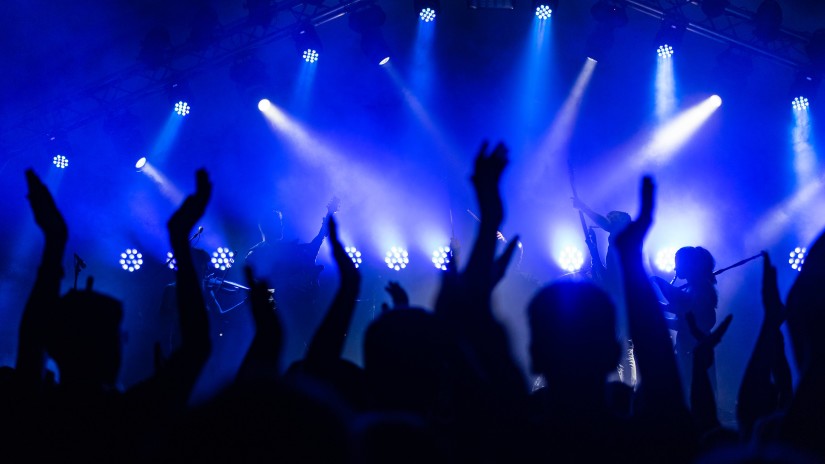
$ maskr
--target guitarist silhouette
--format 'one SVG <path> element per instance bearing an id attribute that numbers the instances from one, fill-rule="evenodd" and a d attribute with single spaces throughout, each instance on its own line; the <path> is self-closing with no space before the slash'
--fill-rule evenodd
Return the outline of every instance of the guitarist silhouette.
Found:
<path id="1" fill-rule="evenodd" d="M 267 211 L 259 220 L 259 228 L 262 240 L 248 251 L 245 262 L 254 269 L 255 274 L 266 280 L 274 289 L 274 296 L 278 310 L 293 337 L 285 355 L 289 357 L 302 357 L 304 347 L 316 325 L 319 311 L 317 301 L 319 286 L 319 276 L 324 267 L 315 263 L 320 248 L 328 234 L 328 220 L 339 208 L 340 200 L 334 196 L 327 206 L 327 213 L 316 236 L 309 243 L 300 243 L 296 240 L 283 241 L 283 214 L 276 210 Z"/>

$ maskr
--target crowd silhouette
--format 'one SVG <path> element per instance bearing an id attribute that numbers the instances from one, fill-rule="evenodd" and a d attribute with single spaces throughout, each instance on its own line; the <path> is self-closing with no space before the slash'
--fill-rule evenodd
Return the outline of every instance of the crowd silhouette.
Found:
<path id="1" fill-rule="evenodd" d="M 432 309 L 412 305 L 403 287 L 391 281 L 386 288 L 391 300 L 365 331 L 362 364 L 355 364 L 342 356 L 362 284 L 362 276 L 342 247 L 336 219 L 329 217 L 328 236 L 340 284 L 299 361 L 282 366 L 289 335 L 275 289 L 250 266 L 245 269 L 255 335 L 232 384 L 204 403 L 193 405 L 189 398 L 213 351 L 204 297 L 188 237 L 208 206 L 213 187 L 205 170 L 196 171 L 194 189 L 167 222 L 170 243 L 177 261 L 175 296 L 180 342 L 147 379 L 122 392 L 116 387 L 121 361 L 123 307 L 118 299 L 95 291 L 91 278 L 84 288 L 59 295 L 69 229 L 49 191 L 32 170 L 25 172 L 32 214 L 45 239 L 36 280 L 21 317 L 16 365 L 0 369 L 2 450 L 8 462 L 86 461 L 419 463 L 424 462 L 583 462 L 681 463 L 750 462 L 802 463 L 825 462 L 825 294 L 820 286 L 825 276 L 825 235 L 818 238 L 784 303 L 779 293 L 775 268 L 766 252 L 763 257 L 763 323 L 742 380 L 736 411 L 737 427 L 724 427 L 718 418 L 713 384 L 714 354 L 732 320 L 730 315 L 717 324 L 715 281 L 701 248 L 686 250 L 677 258 L 690 288 L 680 290 L 646 275 L 641 249 L 655 214 L 655 186 L 651 177 L 642 178 L 639 215 L 611 233 L 611 271 L 620 274 L 620 302 L 599 286 L 586 280 L 561 280 L 542 287 L 524 309 L 528 317 L 530 370 L 544 377 L 545 386 L 532 391 L 511 351 L 507 332 L 493 312 L 492 292 L 504 276 L 519 241 L 515 236 L 497 255 L 497 234 L 506 213 L 498 185 L 508 163 L 508 150 L 502 143 L 491 148 L 485 141 L 476 156 L 471 180 L 480 211 L 477 235 L 466 257 L 455 248 Z M 621 358 L 625 335 L 632 340 L 638 379 L 633 387 L 609 380 Z M 661 288 L 678 320 L 677 347 L 653 285 Z M 794 388 L 782 330 L 785 324 L 800 377 Z M 49 357 L 58 365 L 58 377 L 45 370 Z M 617 320 L 627 320 L 627 333 L 618 338 Z"/>

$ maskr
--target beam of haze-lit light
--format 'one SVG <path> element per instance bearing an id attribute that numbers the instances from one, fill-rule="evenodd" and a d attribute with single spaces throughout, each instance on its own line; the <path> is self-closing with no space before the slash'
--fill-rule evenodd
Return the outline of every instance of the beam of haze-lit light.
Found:
<path id="1" fill-rule="evenodd" d="M 437 64 L 432 55 L 432 51 L 435 32 L 435 22 L 417 21 L 416 38 L 412 45 L 412 65 L 410 68 L 410 87 L 419 96 L 426 101 L 431 89 L 433 80 L 433 68 Z"/>
<path id="2" fill-rule="evenodd" d="M 690 138 L 721 105 L 721 97 L 713 95 L 703 101 L 680 113 L 656 129 L 649 143 L 641 149 L 640 162 L 644 164 L 651 162 L 664 162 L 670 160 Z"/>
<path id="3" fill-rule="evenodd" d="M 171 112 L 160 132 L 155 140 L 153 147 L 151 151 L 155 165 L 162 165 L 168 157 L 170 149 L 176 138 L 184 119 L 173 112 Z"/>
<path id="4" fill-rule="evenodd" d="M 316 70 L 318 67 L 317 63 L 302 62 L 300 65 L 300 70 L 293 95 L 293 107 L 300 113 L 302 113 L 308 109 L 309 98 L 312 93 L 313 85 L 315 78 Z"/>
<path id="5" fill-rule="evenodd" d="M 804 186 L 815 179 L 818 171 L 817 159 L 815 151 L 811 142 L 811 126 L 808 111 L 794 111 L 794 117 L 795 123 L 792 129 L 792 145 L 794 156 L 794 169 L 796 177 L 797 188 Z"/>
<path id="6" fill-rule="evenodd" d="M 151 163 L 145 160 L 145 158 L 141 158 L 143 165 L 139 172 L 141 172 L 155 182 L 162 194 L 169 200 L 171 204 L 178 205 L 183 201 L 184 195 L 164 174 Z"/>
<path id="7" fill-rule="evenodd" d="M 538 20 L 532 22 L 530 33 L 523 49 L 522 70 L 518 75 L 523 76 L 518 84 L 512 87 L 515 93 L 513 100 L 518 105 L 516 109 L 521 116 L 522 129 L 516 133 L 523 133 L 525 138 L 532 138 L 531 129 L 543 123 L 539 118 L 545 108 L 548 94 L 552 87 L 550 68 L 552 60 L 550 56 L 551 26 L 549 22 Z M 519 145 L 518 141 L 511 142 Z M 523 127 L 527 128 L 526 132 Z"/>
<path id="8" fill-rule="evenodd" d="M 597 63 L 594 59 L 587 58 L 569 94 L 546 133 L 540 140 L 536 155 L 543 165 L 533 170 L 531 176 L 527 180 L 528 185 L 535 187 L 543 182 L 546 171 L 553 168 L 549 163 L 563 163 L 567 161 L 567 156 L 558 156 L 567 150 L 578 115 L 582 99 Z"/>
<path id="9" fill-rule="evenodd" d="M 655 84 L 655 112 L 658 123 L 662 123 L 675 112 L 676 104 L 675 87 L 674 68 L 674 60 L 660 57 L 657 60 Z"/>
<path id="10" fill-rule="evenodd" d="M 799 229 L 798 234 L 801 242 L 805 242 L 813 238 L 822 227 L 821 217 L 825 217 L 825 200 L 823 196 L 825 184 L 825 177 L 821 176 L 810 182 L 780 203 L 769 210 L 757 220 L 752 232 L 745 242 L 752 247 L 766 248 L 778 242 L 793 223 Z M 803 222 L 811 220 L 815 221 L 808 226 Z"/>

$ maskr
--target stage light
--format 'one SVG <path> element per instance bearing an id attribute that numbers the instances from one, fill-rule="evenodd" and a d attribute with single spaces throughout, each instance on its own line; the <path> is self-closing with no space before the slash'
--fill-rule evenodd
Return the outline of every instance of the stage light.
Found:
<path id="1" fill-rule="evenodd" d="M 797 247 L 792 251 L 790 252 L 788 261 L 791 266 L 791 268 L 797 271 L 801 271 L 805 258 L 807 251 L 805 247 Z"/>
<path id="2" fill-rule="evenodd" d="M 792 104 L 793 109 L 797 111 L 800 111 L 805 110 L 809 108 L 809 102 L 807 98 L 801 96 L 793 99 Z"/>
<path id="3" fill-rule="evenodd" d="M 361 252 L 357 250 L 355 246 L 345 246 L 345 251 L 354 264 L 356 268 L 359 268 L 362 263 L 362 256 Z"/>
<path id="4" fill-rule="evenodd" d="M 304 24 L 294 36 L 296 48 L 301 55 L 303 60 L 308 63 L 316 63 L 319 57 L 322 47 L 320 39 L 313 25 L 311 24 Z"/>
<path id="5" fill-rule="evenodd" d="M 389 268 L 398 271 L 405 268 L 409 263 L 409 256 L 407 250 L 403 248 L 399 247 L 392 247 L 387 253 L 385 258 L 385 262 Z"/>
<path id="6" fill-rule="evenodd" d="M 435 20 L 438 12 L 440 11 L 440 0 L 415 0 L 413 3 L 414 11 L 418 13 L 420 20 L 427 23 Z"/>
<path id="7" fill-rule="evenodd" d="M 224 271 L 232 267 L 234 263 L 234 259 L 235 253 L 228 248 L 224 247 L 219 247 L 212 254 L 211 262 L 215 269 L 220 269 L 218 270 Z"/>
<path id="8" fill-rule="evenodd" d="M 176 260 L 173 253 L 171 252 L 167 252 L 167 259 L 166 263 L 168 268 L 172 270 L 177 270 L 177 265 Z"/>
<path id="9" fill-rule="evenodd" d="M 717 108 L 721 107 L 722 103 L 722 100 L 720 96 L 715 94 L 710 97 L 709 98 L 709 104 L 713 107 Z"/>
<path id="10" fill-rule="evenodd" d="M 188 103 L 184 101 L 177 101 L 179 102 L 175 103 L 174 109 L 177 114 L 183 117 L 184 116 L 188 115 L 190 111 L 190 107 Z"/>
<path id="11" fill-rule="evenodd" d="M 552 11 L 548 5 L 545 4 L 541 4 L 536 7 L 535 13 L 537 18 L 541 20 L 550 19 L 552 14 Z"/>
<path id="12" fill-rule="evenodd" d="M 145 157 L 141 157 L 135 164 L 135 168 L 139 171 L 140 171 L 146 166 L 147 162 L 147 158 Z"/>
<path id="13" fill-rule="evenodd" d="M 562 251 L 559 258 L 559 263 L 562 268 L 568 272 L 578 272 L 583 265 L 584 261 L 583 253 L 575 247 L 571 246 L 566 246 Z"/>
<path id="14" fill-rule="evenodd" d="M 447 266 L 450 262 L 452 256 L 450 247 L 443 246 L 436 249 L 433 253 L 432 261 L 435 267 L 436 268 L 446 272 Z"/>
<path id="15" fill-rule="evenodd" d="M 373 4 L 355 11 L 349 14 L 349 27 L 354 31 L 361 34 L 361 46 L 362 50 L 370 60 L 379 64 L 383 65 L 389 62 L 391 54 L 380 28 L 386 20 L 386 13 L 377 5 Z"/>
<path id="16" fill-rule="evenodd" d="M 263 112 L 270 108 L 271 108 L 272 104 L 269 99 L 263 98 L 265 99 L 261 99 L 258 103 L 258 109 Z"/>
<path id="17" fill-rule="evenodd" d="M 54 156 L 53 159 L 53 163 L 57 168 L 64 169 L 68 166 L 69 162 L 67 158 L 63 155 L 57 154 L 59 155 Z"/>
<path id="18" fill-rule="evenodd" d="M 436 17 L 436 11 L 430 8 L 424 8 L 420 10 L 419 16 L 422 21 L 426 22 L 430 22 L 434 21 Z"/>
<path id="19" fill-rule="evenodd" d="M 686 22 L 681 18 L 673 17 L 664 18 L 658 31 L 656 37 L 657 53 L 660 58 L 670 58 L 673 54 L 675 49 L 680 45 L 686 29 Z"/>
<path id="20" fill-rule="evenodd" d="M 672 247 L 666 247 L 658 252 L 657 254 L 655 263 L 657 268 L 661 271 L 667 273 L 673 272 L 675 268 L 675 259 L 676 249 Z"/>
<path id="21" fill-rule="evenodd" d="M 119 262 L 123 270 L 125 270 L 129 272 L 133 272 L 140 269 L 143 264 L 142 254 L 136 249 L 129 248 L 124 252 L 120 254 L 120 258 Z"/>
<path id="22" fill-rule="evenodd" d="M 674 51 L 672 47 L 669 45 L 665 44 L 660 46 L 659 46 L 657 50 L 657 55 L 661 58 L 665 59 L 669 58 L 673 55 Z"/>

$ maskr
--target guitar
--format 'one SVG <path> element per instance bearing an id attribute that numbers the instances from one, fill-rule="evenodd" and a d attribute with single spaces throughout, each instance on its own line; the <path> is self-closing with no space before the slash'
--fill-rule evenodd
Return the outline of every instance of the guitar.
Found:
<path id="1" fill-rule="evenodd" d="M 323 265 L 316 264 L 316 259 L 321 246 L 325 238 L 329 236 L 329 220 L 340 208 L 340 198 L 333 196 L 326 206 L 327 212 L 322 221 L 321 227 L 315 238 L 309 243 L 298 245 L 299 249 L 294 263 L 290 268 L 289 282 L 288 285 L 292 290 L 296 290 L 300 293 L 310 293 L 320 288 L 319 277 L 324 268 Z"/>

